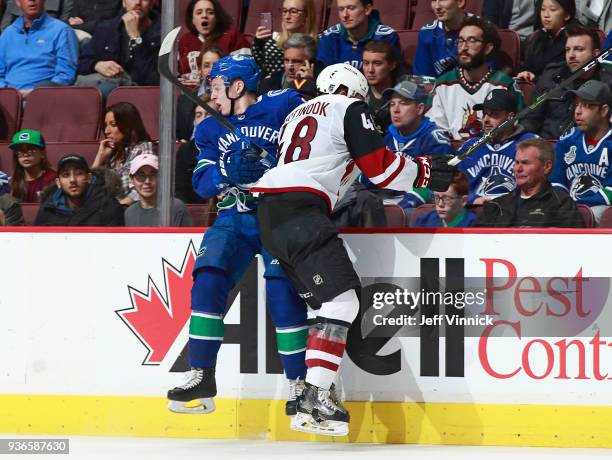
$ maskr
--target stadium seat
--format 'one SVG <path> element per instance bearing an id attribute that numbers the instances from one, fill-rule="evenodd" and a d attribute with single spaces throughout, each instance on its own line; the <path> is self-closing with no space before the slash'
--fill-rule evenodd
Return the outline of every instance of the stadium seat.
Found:
<path id="1" fill-rule="evenodd" d="M 23 216 L 24 217 L 25 225 L 29 226 L 33 225 L 37 214 L 41 204 L 35 203 L 21 203 L 20 205 Z"/>
<path id="2" fill-rule="evenodd" d="M 431 7 L 431 0 L 417 0 L 415 5 L 413 7 L 413 16 L 412 23 L 410 28 L 413 29 L 418 30 L 425 25 L 436 19 L 436 17 Z M 466 0 L 465 11 L 480 16 L 482 13 L 482 6 L 483 0 Z"/>
<path id="3" fill-rule="evenodd" d="M 600 39 L 600 47 L 601 45 L 602 49 L 605 42 L 607 37 L 605 32 L 600 29 L 597 29 L 596 31 Z M 601 50 L 603 51 L 603 49 Z"/>
<path id="4" fill-rule="evenodd" d="M 408 29 L 410 24 L 411 10 L 411 2 L 408 0 L 376 0 L 374 3 L 374 8 L 379 11 L 382 24 L 389 26 L 396 30 L 401 30 Z M 339 22 L 337 11 L 337 4 L 336 0 L 332 0 L 329 15 L 326 28 Z"/>
<path id="5" fill-rule="evenodd" d="M 404 212 L 403 208 L 398 205 L 394 204 L 388 204 L 384 206 L 385 214 L 387 222 L 387 227 L 393 228 L 406 227 L 406 215 Z"/>
<path id="6" fill-rule="evenodd" d="M 107 107 L 119 102 L 129 102 L 136 106 L 143 120 L 146 129 L 148 133 L 154 141 L 159 140 L 159 123 L 160 101 L 160 91 L 158 86 L 124 86 L 115 88 L 108 96 Z"/>
<path id="7" fill-rule="evenodd" d="M 272 13 L 272 26 L 275 31 L 281 31 L 281 15 L 280 10 L 282 6 L 282 0 L 250 0 L 248 11 L 244 25 L 244 33 L 254 35 L 257 28 L 260 22 L 260 13 L 268 12 Z M 316 17 L 315 24 L 318 31 L 322 30 L 325 23 L 325 15 L 327 7 L 326 0 L 314 0 L 316 13 Z"/>
<path id="8" fill-rule="evenodd" d="M 22 129 L 35 129 L 41 131 L 47 142 L 76 142 L 96 140 L 99 132 L 102 113 L 102 96 L 98 89 L 93 87 L 46 87 L 35 89 L 29 94 L 21 125 Z"/>
<path id="9" fill-rule="evenodd" d="M 594 214 L 589 206 L 582 204 L 577 204 L 576 206 L 582 217 L 586 228 L 591 228 L 596 227 Z"/>
<path id="10" fill-rule="evenodd" d="M 15 88 L 0 88 L 0 108 L 1 112 L 0 127 L 0 140 L 10 140 L 12 136 L 18 129 L 21 117 L 22 109 L 22 100 L 21 95 Z"/>
<path id="11" fill-rule="evenodd" d="M 403 56 L 405 63 L 411 66 L 411 69 L 416 54 L 416 50 L 418 42 L 418 35 L 419 31 L 415 30 L 401 30 L 397 31 L 399 38 Z"/>
<path id="12" fill-rule="evenodd" d="M 599 227 L 604 228 L 612 228 L 612 206 L 611 206 L 606 209 L 602 215 L 600 220 Z"/>
<path id="13" fill-rule="evenodd" d="M 55 170 L 59 159 L 68 154 L 77 154 L 83 156 L 87 161 L 90 167 L 94 160 L 99 147 L 99 141 L 91 141 L 87 142 L 48 142 L 46 146 L 47 157 Z"/>
<path id="14" fill-rule="evenodd" d="M 410 216 L 410 222 L 409 226 L 411 227 L 415 227 L 417 218 L 421 215 L 427 213 L 431 211 L 435 211 L 435 205 L 433 204 L 424 204 L 419 206 L 415 209 L 414 210 Z"/>
<path id="15" fill-rule="evenodd" d="M 241 25 L 242 11 L 242 0 L 223 0 L 221 3 L 226 12 L 231 16 L 233 21 L 232 26 L 233 27 L 240 29 Z M 188 4 L 189 4 L 190 0 L 178 0 L 175 15 L 175 23 L 185 29 L 186 27 L 185 16 Z"/>
<path id="16" fill-rule="evenodd" d="M 214 198 L 205 204 L 185 204 L 192 218 L 193 226 L 202 227 L 207 227 L 213 224 L 216 217 L 216 211 L 214 211 L 216 202 Z"/>
<path id="17" fill-rule="evenodd" d="M 534 84 L 525 80 L 517 80 L 517 84 L 523 95 L 525 105 L 529 105 L 532 102 L 535 88 Z"/>
<path id="18" fill-rule="evenodd" d="M 519 70 L 520 62 L 520 55 L 521 51 L 520 46 L 520 37 L 515 31 L 507 29 L 498 29 L 501 42 L 500 50 L 499 51 L 501 60 L 505 59 L 509 63 L 511 63 L 512 69 L 512 76 Z"/>

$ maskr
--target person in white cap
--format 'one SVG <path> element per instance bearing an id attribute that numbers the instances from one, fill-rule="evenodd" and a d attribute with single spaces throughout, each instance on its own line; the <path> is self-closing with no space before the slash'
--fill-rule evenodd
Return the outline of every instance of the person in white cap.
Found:
<path id="1" fill-rule="evenodd" d="M 149 154 L 141 154 L 132 161 L 130 169 L 130 178 L 140 199 L 128 207 L 125 212 L 125 222 L 126 226 L 158 226 L 160 218 L 159 211 L 157 207 L 157 197 L 159 162 L 157 156 Z M 185 205 L 181 200 L 174 198 L 172 204 L 172 226 L 192 226 L 192 219 Z"/>

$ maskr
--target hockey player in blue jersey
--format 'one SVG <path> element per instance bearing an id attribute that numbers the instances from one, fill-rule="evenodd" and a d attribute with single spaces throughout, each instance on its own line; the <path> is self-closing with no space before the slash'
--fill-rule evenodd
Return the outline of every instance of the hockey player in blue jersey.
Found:
<path id="1" fill-rule="evenodd" d="M 256 98 L 260 72 L 251 56 L 225 56 L 213 66 L 210 76 L 211 86 L 211 102 L 242 134 L 241 138 L 230 132 L 212 117 L 199 124 L 195 132 L 195 141 L 200 154 L 193 174 L 193 186 L 196 193 L 205 198 L 221 195 L 218 216 L 213 226 L 205 233 L 193 270 L 194 283 L 191 294 L 191 314 L 189 330 L 189 359 L 192 370 L 189 379 L 185 384 L 168 391 L 169 410 L 185 413 L 208 413 L 215 409 L 213 398 L 216 394 L 215 368 L 217 355 L 223 340 L 224 330 L 223 319 L 229 292 L 240 279 L 256 254 L 261 254 L 265 264 L 266 294 L 271 316 L 276 329 L 279 353 L 286 375 L 290 382 L 290 394 L 286 408 L 288 415 L 295 414 L 295 400 L 302 390 L 305 373 L 305 352 L 307 332 L 306 307 L 278 264 L 261 246 L 257 225 L 254 199 L 249 192 L 250 185 L 259 179 L 275 160 L 280 128 L 286 116 L 303 101 L 297 92 L 290 90 L 270 92 Z M 245 136 L 270 154 L 264 162 L 244 141 Z M 188 406 L 189 401 L 199 400 L 198 406 Z"/>
<path id="2" fill-rule="evenodd" d="M 521 141 L 538 136 L 527 132 L 519 125 L 514 125 L 498 133 L 488 142 L 482 145 L 460 163 L 457 167 L 467 176 L 469 184 L 468 205 L 481 205 L 492 199 L 510 192 L 516 188 L 514 173 L 516 146 Z M 513 92 L 505 89 L 493 89 L 487 95 L 483 103 L 474 105 L 473 111 L 483 111 L 483 131 L 487 133 L 493 130 L 509 117 L 514 116 L 518 110 L 518 100 Z M 465 142 L 459 150 L 459 154 L 465 151 L 479 139 L 473 138 Z"/>
<path id="3" fill-rule="evenodd" d="M 437 18 L 424 26 L 419 31 L 417 47 L 413 67 L 413 73 L 419 76 L 436 78 L 457 66 L 457 47 L 455 42 L 458 36 L 458 32 L 466 14 L 464 10 L 466 0 L 437 0 L 431 2 L 433 10 Z"/>
<path id="4" fill-rule="evenodd" d="M 322 32 L 319 37 L 317 59 L 326 66 L 337 63 L 347 63 L 358 69 L 362 69 L 362 62 L 363 48 L 368 41 L 379 40 L 389 42 L 393 47 L 396 60 L 402 66 L 403 60 L 398 35 L 392 28 L 380 23 L 380 17 L 378 11 L 373 9 L 373 0 L 337 0 L 337 7 L 338 15 L 341 22 Z"/>
<path id="5" fill-rule="evenodd" d="M 569 91 L 575 98 L 574 118 L 576 126 L 562 136 L 556 146 L 554 167 L 550 180 L 553 186 L 560 187 L 567 191 L 577 203 L 590 206 L 598 222 L 606 206 L 612 205 L 612 173 L 610 169 L 610 151 L 612 151 L 612 129 L 610 123 L 610 108 L 612 104 L 612 92 L 606 84 L 597 80 L 588 80 L 576 90 Z"/>

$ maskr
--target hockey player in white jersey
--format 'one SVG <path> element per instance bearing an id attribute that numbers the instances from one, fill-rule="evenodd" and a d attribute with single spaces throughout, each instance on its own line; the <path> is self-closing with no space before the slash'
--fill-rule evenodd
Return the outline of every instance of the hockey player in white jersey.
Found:
<path id="1" fill-rule="evenodd" d="M 293 110 L 287 117 L 281 130 L 277 166 L 266 173 L 251 190 L 260 197 L 258 212 L 260 232 L 263 245 L 278 259 L 300 293 L 312 307 L 318 308 L 317 321 L 309 330 L 306 354 L 307 373 L 305 390 L 298 402 L 298 413 L 292 418 L 291 429 L 335 436 L 348 434 L 349 412 L 330 395 L 329 389 L 342 361 L 349 327 L 358 314 L 360 282 L 336 229 L 329 216 L 332 209 L 361 171 L 377 186 L 403 191 L 426 186 L 438 191 L 446 191 L 455 169 L 447 165 L 447 157 L 416 157 L 414 161 L 395 154 L 387 148 L 383 139 L 376 129 L 367 105 L 362 101 L 368 90 L 367 80 L 360 72 L 347 64 L 334 64 L 323 70 L 317 80 L 317 90 L 324 94 Z"/>

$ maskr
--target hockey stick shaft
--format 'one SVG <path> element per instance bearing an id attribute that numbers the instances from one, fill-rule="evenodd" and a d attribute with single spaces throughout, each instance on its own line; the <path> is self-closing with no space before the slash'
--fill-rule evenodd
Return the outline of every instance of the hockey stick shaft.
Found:
<path id="1" fill-rule="evenodd" d="M 513 125 L 518 120 L 534 110 L 551 97 L 562 88 L 568 85 L 592 69 L 598 64 L 603 63 L 609 56 L 612 51 L 612 48 L 608 48 L 595 58 L 585 64 L 580 68 L 575 71 L 567 78 L 550 90 L 536 98 L 532 103 L 513 116 L 508 118 L 495 128 L 481 137 L 464 152 L 448 162 L 448 165 L 455 166 L 481 146 L 497 135 L 500 132 Z"/>
<path id="2" fill-rule="evenodd" d="M 186 86 L 175 76 L 170 65 L 174 45 L 181 28 L 180 26 L 168 33 L 161 44 L 158 56 L 158 69 L 159 73 L 176 87 L 191 101 L 203 109 L 229 131 L 252 148 L 264 159 L 268 156 L 268 153 L 246 136 L 225 117 L 220 112 L 216 110 L 200 98 L 196 93 Z"/>

